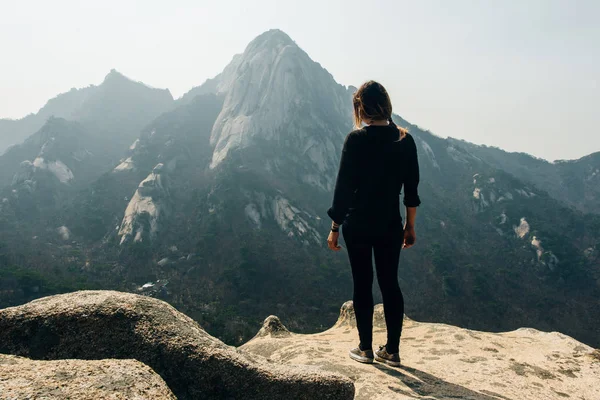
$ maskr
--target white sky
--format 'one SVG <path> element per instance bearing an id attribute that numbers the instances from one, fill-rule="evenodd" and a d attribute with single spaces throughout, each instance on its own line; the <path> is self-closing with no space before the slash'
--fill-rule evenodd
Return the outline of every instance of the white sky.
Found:
<path id="1" fill-rule="evenodd" d="M 50 98 L 71 88 L 99 84 L 111 68 L 151 86 L 169 88 L 175 97 L 219 73 L 235 53 L 240 53 L 255 36 L 271 28 L 279 28 L 286 32 L 314 59 L 330 71 L 339 83 L 357 86 L 368 78 L 381 81 L 391 94 L 396 112 L 410 121 L 443 137 L 451 136 L 512 151 L 522 151 L 551 160 L 577 158 L 600 149 L 600 1 L 590 0 L 461 0 L 415 1 L 393 0 L 313 0 L 291 1 L 277 0 L 81 1 L 56 0 L 52 1 L 0 0 L 0 117 L 17 118 L 38 110 Z"/>

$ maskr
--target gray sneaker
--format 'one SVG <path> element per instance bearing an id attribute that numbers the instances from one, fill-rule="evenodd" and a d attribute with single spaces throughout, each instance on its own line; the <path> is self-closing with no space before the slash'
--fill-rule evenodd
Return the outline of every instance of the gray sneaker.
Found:
<path id="1" fill-rule="evenodd" d="M 357 347 L 349 351 L 349 357 L 358 362 L 371 364 L 372 362 L 373 364 L 374 358 L 373 351 L 371 350 L 362 351 L 359 347 Z"/>
<path id="2" fill-rule="evenodd" d="M 391 354 L 387 352 L 386 346 L 380 346 L 380 348 L 375 354 L 375 359 L 380 362 L 384 363 L 391 366 L 397 367 L 401 366 L 401 361 L 399 353 L 395 353 Z"/>

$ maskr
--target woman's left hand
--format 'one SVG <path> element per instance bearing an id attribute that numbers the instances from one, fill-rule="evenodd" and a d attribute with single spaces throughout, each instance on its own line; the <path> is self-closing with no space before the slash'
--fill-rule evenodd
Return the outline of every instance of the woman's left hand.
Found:
<path id="1" fill-rule="evenodd" d="M 339 236 L 339 232 L 336 232 L 330 231 L 327 242 L 328 242 L 328 246 L 331 250 L 335 251 L 339 251 L 341 248 L 338 243 Z"/>
<path id="2" fill-rule="evenodd" d="M 414 226 L 410 227 L 406 226 L 404 229 L 403 248 L 407 249 L 411 247 L 415 244 L 416 240 L 416 235 Z"/>

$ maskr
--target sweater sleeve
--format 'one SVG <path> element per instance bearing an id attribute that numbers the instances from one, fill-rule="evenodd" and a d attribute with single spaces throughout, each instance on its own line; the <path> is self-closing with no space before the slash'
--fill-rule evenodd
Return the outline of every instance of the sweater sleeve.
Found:
<path id="1" fill-rule="evenodd" d="M 407 146 L 405 155 L 406 159 L 404 179 L 403 183 L 404 189 L 404 195 L 403 202 L 406 207 L 418 207 L 421 203 L 418 193 L 418 187 L 420 176 L 416 145 L 413 137 L 409 133 L 405 140 L 407 140 Z"/>
<path id="2" fill-rule="evenodd" d="M 351 133 L 346 138 L 344 144 L 341 157 L 340 164 L 335 187 L 332 205 L 327 212 L 331 219 L 338 224 L 342 224 L 349 210 L 353 195 L 356 189 L 357 182 L 356 144 L 355 139 Z"/>

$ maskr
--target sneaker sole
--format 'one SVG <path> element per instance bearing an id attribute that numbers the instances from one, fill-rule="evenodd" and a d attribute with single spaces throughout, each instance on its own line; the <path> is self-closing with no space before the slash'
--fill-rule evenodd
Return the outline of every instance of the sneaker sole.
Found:
<path id="1" fill-rule="evenodd" d="M 387 365 L 395 367 L 399 367 L 401 366 L 401 362 L 398 362 L 385 359 L 378 356 L 375 356 L 375 360 L 376 360 Z"/>
<path id="2" fill-rule="evenodd" d="M 372 364 L 374 361 L 374 359 L 369 358 L 356 355 L 351 352 L 349 352 L 349 354 L 350 358 L 358 362 L 368 364 Z"/>

